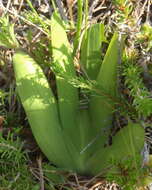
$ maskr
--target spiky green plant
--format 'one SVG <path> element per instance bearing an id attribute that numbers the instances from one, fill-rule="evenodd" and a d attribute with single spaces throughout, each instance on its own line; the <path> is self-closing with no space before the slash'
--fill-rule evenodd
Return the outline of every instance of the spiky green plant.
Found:
<path id="1" fill-rule="evenodd" d="M 125 66 L 123 75 L 125 76 L 125 83 L 129 90 L 130 95 L 133 97 L 133 102 L 132 104 L 135 108 L 138 114 L 139 119 L 140 118 L 143 117 L 145 118 L 151 116 L 152 104 L 151 93 L 146 87 L 141 77 L 142 71 L 143 73 L 142 68 L 140 68 L 136 62 L 138 58 L 136 55 L 135 56 L 133 51 L 130 56 L 129 54 L 128 56 L 127 50 L 124 54 L 124 61 L 125 63 L 124 68 Z"/>
<path id="2" fill-rule="evenodd" d="M 26 155 L 26 152 L 22 150 L 23 146 L 23 144 L 20 139 L 16 136 L 19 132 L 19 128 L 15 128 L 17 129 L 13 129 L 13 131 L 8 133 L 7 136 L 5 133 L 5 136 L 0 133 L 0 174 L 1 172 L 0 179 L 1 182 L 0 189 L 14 189 L 18 190 L 23 189 L 27 190 L 32 189 L 38 189 L 40 188 L 36 181 L 34 181 L 34 179 L 29 171 L 27 164 L 28 159 Z"/>
<path id="3" fill-rule="evenodd" d="M 15 74 L 18 93 L 30 124 L 33 133 L 40 147 L 50 161 L 58 166 L 72 170 L 82 174 L 94 175 L 98 173 L 102 170 L 110 167 L 109 162 L 111 158 L 117 159 L 118 163 L 122 159 L 126 159 L 131 156 L 136 159 L 136 154 L 139 154 L 143 146 L 144 140 L 144 129 L 138 124 L 130 123 L 115 136 L 113 138 L 112 146 L 108 146 L 108 139 L 112 125 L 113 112 L 115 111 L 115 101 L 119 99 L 117 88 L 117 66 L 120 58 L 119 53 L 119 46 L 118 33 L 114 34 L 109 44 L 109 47 L 102 62 L 100 58 L 101 50 L 101 45 L 104 38 L 103 33 L 103 25 L 99 24 L 92 25 L 89 29 L 85 31 L 84 37 L 81 49 L 81 55 L 80 62 L 84 68 L 89 78 L 96 82 L 91 82 L 91 87 L 92 91 L 87 95 L 89 100 L 88 108 L 84 109 L 80 109 L 79 96 L 79 89 L 72 85 L 71 81 L 74 80 L 82 86 L 77 76 L 73 61 L 73 50 L 68 40 L 64 25 L 58 13 L 55 11 L 52 16 L 51 21 L 51 31 L 52 61 L 50 65 L 54 72 L 56 77 L 57 93 L 57 98 L 55 97 L 41 68 L 27 53 L 20 48 L 17 49 L 13 57 L 13 63 Z M 137 165 L 135 160 L 133 164 L 135 166 Z M 87 82 L 83 85 L 88 87 Z M 93 47 L 92 51 L 90 47 Z"/>

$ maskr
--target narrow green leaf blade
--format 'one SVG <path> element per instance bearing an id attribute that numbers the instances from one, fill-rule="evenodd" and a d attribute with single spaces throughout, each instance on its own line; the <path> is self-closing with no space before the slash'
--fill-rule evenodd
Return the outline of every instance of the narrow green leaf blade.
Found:
<path id="1" fill-rule="evenodd" d="M 83 2 L 84 4 L 83 0 L 79 0 L 77 1 L 78 13 L 77 22 L 76 29 L 76 33 L 74 41 L 74 47 L 73 54 L 75 57 L 75 54 L 77 50 L 78 47 L 81 34 L 82 27 L 83 13 Z"/>

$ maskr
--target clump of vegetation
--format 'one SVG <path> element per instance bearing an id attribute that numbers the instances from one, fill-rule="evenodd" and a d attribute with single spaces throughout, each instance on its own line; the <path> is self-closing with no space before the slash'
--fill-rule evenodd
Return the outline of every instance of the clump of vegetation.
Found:
<path id="1" fill-rule="evenodd" d="M 121 55 L 123 50 L 124 44 L 123 38 L 120 39 L 123 24 L 130 20 L 128 28 L 135 22 L 131 16 L 134 9 L 133 2 L 125 1 L 119 1 L 113 2 L 117 9 L 112 19 L 119 23 L 117 31 L 113 33 L 106 24 L 97 23 L 93 24 L 89 22 L 88 17 L 90 13 L 88 9 L 88 2 L 78 1 L 77 18 L 77 24 L 74 23 L 72 9 L 72 4 L 68 4 L 70 21 L 63 21 L 53 1 L 52 4 L 55 10 L 50 19 L 40 16 L 34 8 L 29 0 L 27 2 L 31 10 L 27 15 L 23 14 L 20 18 L 25 22 L 31 23 L 36 29 L 36 37 L 32 39 L 33 34 L 32 27 L 27 30 L 23 36 L 27 43 L 17 41 L 14 32 L 14 25 L 9 22 L 8 16 L 1 17 L 1 45 L 6 48 L 13 48 L 13 64 L 17 87 L 17 94 L 24 108 L 28 120 L 35 138 L 42 151 L 51 162 L 59 167 L 85 175 L 97 175 L 101 172 L 109 180 L 116 181 L 126 189 L 130 189 L 137 186 L 141 176 L 148 176 L 148 171 L 141 168 L 143 159 L 140 153 L 144 146 L 145 136 L 142 119 L 147 120 L 151 115 L 151 92 L 146 88 L 142 78 L 143 71 L 139 65 L 135 63 L 139 58 L 131 56 L 125 51 L 123 55 L 123 73 L 119 74 L 118 65 L 121 61 Z M 25 175 L 28 175 L 26 161 L 27 159 L 19 147 L 17 147 L 20 153 L 15 152 L 16 155 L 22 155 L 21 163 L 19 157 L 16 159 L 19 161 L 17 169 L 19 172 L 22 164 Z M 117 118 L 117 112 L 128 119 L 127 125 L 119 125 L 115 124 L 116 132 L 113 128 L 114 114 Z M 119 87 L 118 78 L 123 78 L 122 82 L 125 88 L 130 89 L 124 97 L 128 99 L 124 101 L 118 90 Z M 61 175 L 51 174 L 51 178 L 60 182 L 47 183 L 46 188 L 58 186 L 62 180 L 66 183 Z M 13 188 L 18 179 L 18 188 L 22 186 L 22 178 L 17 174 L 14 183 L 8 183 L 8 188 Z M 43 168 L 41 171 L 40 186 L 44 189 Z M 35 188 L 40 188 L 31 181 L 30 186 L 26 189 Z M 11 158 L 6 149 L 6 155 L 9 163 Z M 138 36 L 138 40 L 143 40 L 143 33 Z M 6 103 L 1 95 L 2 105 Z M 107 32 L 105 37 L 105 29 L 109 28 L 109 33 Z M 150 44 L 145 51 L 149 51 L 151 47 Z M 150 30 L 144 27 L 142 29 L 148 31 Z M 111 28 L 116 29 L 112 23 Z M 9 139 L 1 138 L 9 142 Z M 129 112 L 132 107 L 133 112 Z M 18 34 L 17 38 L 21 39 Z M 50 171 L 56 170 L 51 168 Z M 81 104 L 85 101 L 85 105 Z M 126 184 L 126 180 L 130 181 Z M 125 107 L 125 111 L 121 112 L 122 111 Z M 14 143 L 18 142 L 13 140 Z"/>
<path id="2" fill-rule="evenodd" d="M 151 115 L 152 105 L 151 93 L 150 92 L 146 87 L 143 82 L 143 80 L 141 77 L 141 75 L 143 71 L 142 67 L 141 67 L 136 63 L 137 59 L 137 58 L 132 55 L 127 55 L 129 54 L 125 55 L 125 58 L 124 63 L 125 61 L 124 75 L 126 79 L 125 82 L 126 86 L 129 88 L 130 92 L 130 96 L 134 97 L 132 105 L 135 106 L 139 118 L 144 117 L 146 118 L 147 117 Z"/>
<path id="3" fill-rule="evenodd" d="M 6 135 L 8 136 L 3 136 L 1 132 L 0 137 L 0 165 L 1 165 L 0 169 L 1 177 L 0 175 L 1 187 L 3 189 L 18 189 L 16 190 L 23 189 L 39 189 L 39 185 L 36 185 L 36 181 L 34 182 L 33 178 L 30 177 L 33 176 L 29 174 L 29 170 L 27 165 L 27 161 L 28 159 L 25 152 L 22 150 L 23 144 L 20 139 L 16 136 L 16 138 L 14 134 L 18 135 L 18 129 L 15 129 L 12 133 L 10 132 Z"/>

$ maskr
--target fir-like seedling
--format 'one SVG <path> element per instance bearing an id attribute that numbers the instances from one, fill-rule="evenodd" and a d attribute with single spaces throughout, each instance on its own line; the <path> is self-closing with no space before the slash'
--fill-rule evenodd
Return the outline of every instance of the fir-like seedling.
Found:
<path id="1" fill-rule="evenodd" d="M 136 63 L 137 59 L 134 58 L 136 57 L 130 57 L 126 56 L 125 59 L 125 66 L 124 71 L 125 81 L 125 85 L 129 88 L 130 96 L 134 97 L 133 98 L 133 107 L 134 105 L 140 119 L 142 117 L 140 116 L 146 117 L 150 116 L 152 112 L 152 101 L 151 94 L 145 86 L 144 84 L 141 76 L 142 72 L 142 68 L 138 65 Z"/>

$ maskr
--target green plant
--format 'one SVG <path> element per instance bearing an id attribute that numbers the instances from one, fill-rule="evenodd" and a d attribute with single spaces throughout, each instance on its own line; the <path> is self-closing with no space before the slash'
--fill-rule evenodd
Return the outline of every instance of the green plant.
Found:
<path id="1" fill-rule="evenodd" d="M 113 172 L 107 172 L 106 179 L 109 181 L 114 181 L 120 185 L 125 190 L 139 189 L 137 188 L 139 187 L 143 187 L 147 185 L 146 182 L 144 185 L 144 178 L 149 175 L 149 170 L 146 168 L 144 168 L 140 167 L 140 159 L 139 154 L 136 158 L 136 160 L 138 164 L 138 168 L 135 167 L 131 164 L 135 161 L 130 157 L 126 158 L 128 159 L 121 160 L 121 162 L 119 162 L 116 160 L 111 160 L 110 162 L 111 164 L 116 166 L 116 168 L 117 168 L 115 173 Z"/>
<path id="2" fill-rule="evenodd" d="M 141 43 L 142 45 L 143 50 L 146 52 L 150 51 L 152 47 L 152 29 L 151 25 L 147 22 L 145 23 L 141 26 L 141 29 L 139 33 L 137 33 L 137 41 Z"/>
<path id="3" fill-rule="evenodd" d="M 124 58 L 125 66 L 123 75 L 125 76 L 125 83 L 128 88 L 129 88 L 130 92 L 130 96 L 134 97 L 133 98 L 133 107 L 134 105 L 138 115 L 138 118 L 145 117 L 145 118 L 151 115 L 152 105 L 151 93 L 148 90 L 145 86 L 141 77 L 142 72 L 142 68 L 137 65 L 136 62 L 137 59 L 136 56 L 132 55 L 129 56 L 126 51 Z"/>
<path id="4" fill-rule="evenodd" d="M 0 90 L 0 115 L 3 115 L 5 112 L 6 111 L 4 107 L 5 103 L 5 100 L 8 95 L 8 93 L 4 92 L 6 91 Z"/>
<path id="5" fill-rule="evenodd" d="M 102 46 L 102 42 L 107 42 L 107 41 L 104 35 L 104 25 L 102 24 L 94 24 L 93 26 L 89 27 L 90 28 L 86 30 L 83 37 L 83 41 L 82 42 L 80 52 L 81 50 L 80 58 L 82 70 L 84 71 L 87 77 L 88 78 L 92 80 L 96 80 L 96 78 L 99 72 L 101 65 L 101 56 Z"/>
<path id="6" fill-rule="evenodd" d="M 7 16 L 5 17 L 3 17 L 0 21 L 0 25 L 2 29 L 3 33 L 1 33 L 0 38 L 0 45 L 2 46 L 6 46 L 12 48 L 16 48 L 18 45 L 18 43 L 15 36 L 14 31 L 14 24 L 9 25 L 9 17 Z"/>
<path id="7" fill-rule="evenodd" d="M 127 23 L 129 20 L 129 24 L 131 24 L 134 20 L 134 19 L 131 15 L 131 14 L 134 9 L 134 3 L 133 1 L 125 0 L 114 0 L 113 3 L 115 6 L 116 4 L 116 16 L 117 14 L 116 19 L 117 19 L 119 24 L 121 23 L 122 24 Z"/>
<path id="8" fill-rule="evenodd" d="M 26 113 L 34 135 L 40 147 L 50 161 L 61 167 L 73 170 L 79 173 L 93 175 L 97 174 L 102 170 L 110 167 L 108 160 L 112 157 L 118 160 L 120 160 L 129 156 L 133 157 L 134 159 L 133 165 L 137 165 L 135 160 L 136 156 L 142 149 L 144 141 L 144 129 L 138 124 L 130 123 L 113 137 L 112 147 L 108 145 L 108 139 L 110 134 L 110 130 L 112 126 L 113 114 L 115 110 L 115 100 L 119 100 L 117 89 L 117 64 L 120 58 L 119 55 L 119 46 L 118 33 L 115 33 L 110 41 L 108 49 L 101 65 L 102 66 L 98 66 L 100 60 L 95 60 L 95 71 L 92 75 L 90 67 L 86 67 L 85 70 L 89 77 L 93 76 L 95 81 L 96 82 L 91 82 L 92 89 L 89 94 L 85 94 L 89 97 L 88 109 L 80 109 L 79 104 L 79 90 L 71 84 L 71 80 L 79 82 L 73 62 L 73 53 L 72 48 L 68 40 L 64 25 L 58 13 L 54 11 L 51 21 L 51 31 L 52 63 L 50 64 L 56 76 L 57 94 L 57 98 L 55 97 L 41 68 L 28 54 L 16 45 L 19 49 L 16 50 L 13 58 L 13 62 L 17 86 L 17 90 Z M 100 45 L 104 39 L 103 32 L 100 27 L 104 27 L 102 25 L 98 24 L 91 27 L 84 36 L 88 42 L 88 44 L 94 44 L 90 37 L 93 32 L 99 35 L 94 35 L 100 42 L 95 49 L 96 53 L 100 56 Z M 92 58 L 92 51 L 81 51 L 81 65 L 87 65 L 82 61 L 83 56 L 88 59 Z M 89 82 L 85 79 L 87 82 L 81 84 L 88 86 Z M 87 61 L 88 62 L 91 66 L 91 61 Z M 88 46 L 84 45 L 87 50 Z"/>
<path id="9" fill-rule="evenodd" d="M 37 189 L 36 188 L 36 183 L 32 177 L 31 179 L 31 175 L 30 175 L 27 163 L 28 159 L 25 152 L 22 150 L 23 144 L 19 138 L 14 135 L 17 135 L 19 131 L 19 127 L 12 132 L 9 132 L 7 135 L 3 136 L 1 132 L 0 135 L 0 170 L 1 176 L 0 174 L 1 188 L 4 189 L 14 189 L 18 190 L 22 189 L 29 190 L 33 188 Z M 38 190 L 38 185 L 37 188 Z"/>
<path id="10" fill-rule="evenodd" d="M 83 13 L 83 1 L 82 0 L 78 0 L 77 2 L 78 10 L 78 16 L 77 23 L 77 27 L 74 43 L 74 48 L 73 52 L 74 56 L 78 47 L 81 34 L 81 30 L 83 18 L 82 19 L 83 15 L 82 17 Z"/>

